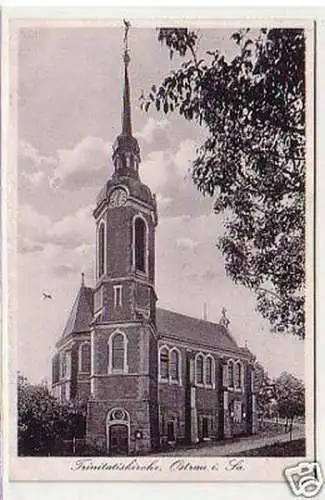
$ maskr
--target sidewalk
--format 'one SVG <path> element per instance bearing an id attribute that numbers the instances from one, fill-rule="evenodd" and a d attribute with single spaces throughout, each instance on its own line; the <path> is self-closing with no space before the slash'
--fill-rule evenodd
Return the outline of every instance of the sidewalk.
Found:
<path id="1" fill-rule="evenodd" d="M 159 453 L 160 456 L 229 456 L 253 449 L 259 448 L 279 442 L 285 442 L 290 441 L 290 433 L 284 433 L 268 437 L 250 436 L 246 437 L 242 437 L 235 441 L 212 444 L 210 443 L 205 445 L 201 444 L 196 447 L 195 446 L 179 449 L 170 450 L 166 452 Z M 292 440 L 305 438 L 305 432 L 299 428 L 297 429 L 293 429 Z"/>

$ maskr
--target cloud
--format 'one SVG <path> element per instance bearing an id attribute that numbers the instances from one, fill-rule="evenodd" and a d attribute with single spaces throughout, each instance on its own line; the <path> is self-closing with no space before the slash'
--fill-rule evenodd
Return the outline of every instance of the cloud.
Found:
<path id="1" fill-rule="evenodd" d="M 142 162 L 140 168 L 140 174 L 142 182 L 148 185 L 152 191 L 159 195 L 160 195 L 161 191 L 167 180 L 168 172 L 168 165 L 170 160 L 168 155 L 163 151 L 152 151 L 147 157 L 146 161 Z"/>
<path id="2" fill-rule="evenodd" d="M 170 122 L 165 118 L 161 120 L 157 120 L 151 117 L 149 117 L 146 122 L 141 131 L 136 132 L 135 135 L 138 139 L 146 141 L 148 143 L 152 143 L 152 142 L 161 140 L 166 138 L 166 132 L 169 126 L 170 126 Z"/>
<path id="3" fill-rule="evenodd" d="M 194 160 L 196 152 L 196 143 L 190 139 L 186 139 L 180 143 L 175 150 L 156 150 L 149 153 L 146 160 L 140 165 L 140 175 L 143 182 L 148 185 L 157 196 L 159 215 L 165 217 L 174 217 L 178 215 L 187 215 L 194 217 L 212 210 L 212 202 L 210 198 L 206 198 L 200 193 L 194 185 L 191 176 L 191 162 Z"/>
<path id="4" fill-rule="evenodd" d="M 71 264 L 60 264 L 62 265 L 55 266 L 53 269 L 53 274 L 58 277 L 64 277 L 71 274 L 77 274 L 75 273 L 79 272 L 79 266 L 78 266 Z"/>
<path id="5" fill-rule="evenodd" d="M 74 213 L 63 217 L 63 218 L 53 222 L 48 216 L 40 214 L 29 205 L 24 205 L 20 207 L 18 231 L 19 237 L 19 248 L 22 253 L 36 251 L 40 251 L 42 246 L 49 244 L 59 246 L 63 248 L 74 249 L 82 247 L 82 245 L 93 244 L 95 235 L 94 223 L 92 219 L 92 213 L 93 207 L 92 205 L 81 208 Z"/>
<path id="6" fill-rule="evenodd" d="M 190 177 L 190 169 L 192 161 L 195 159 L 196 153 L 196 145 L 194 141 L 187 139 L 180 143 L 179 147 L 174 156 L 174 161 L 178 171 L 179 175 L 186 177 Z"/>
<path id="7" fill-rule="evenodd" d="M 85 137 L 71 149 L 62 149 L 58 150 L 55 157 L 42 155 L 35 147 L 25 140 L 21 140 L 19 145 L 20 173 L 23 179 L 27 181 L 29 185 L 36 188 L 46 179 L 49 183 L 49 187 L 55 190 L 61 188 L 69 190 L 74 190 L 86 187 L 95 186 L 102 186 L 107 179 L 111 174 L 112 164 L 109 159 L 109 155 L 111 148 L 111 144 L 98 137 Z"/>
<path id="8" fill-rule="evenodd" d="M 23 158 L 29 159 L 34 168 L 39 168 L 44 165 L 51 166 L 56 165 L 56 158 L 52 157 L 41 155 L 37 148 L 33 146 L 26 140 L 22 139 L 19 143 L 19 155 Z"/>
<path id="9" fill-rule="evenodd" d="M 184 251 L 189 250 L 193 251 L 198 246 L 198 242 L 197 242 L 190 238 L 186 237 L 181 237 L 183 238 L 178 238 L 176 241 L 176 246 L 179 250 Z"/>
<path id="10" fill-rule="evenodd" d="M 46 178 L 50 176 L 57 162 L 57 161 L 54 157 L 41 155 L 39 151 L 27 141 L 21 140 L 19 143 L 18 153 L 19 161 L 19 172 L 29 187 L 36 188 L 41 185 Z"/>
<path id="11" fill-rule="evenodd" d="M 98 137 L 86 137 L 79 142 L 73 149 L 62 149 L 57 152 L 58 157 L 58 161 L 50 181 L 50 185 L 53 189 L 62 188 L 73 190 L 91 186 L 99 186 L 103 185 L 105 181 L 111 174 L 111 162 L 109 162 L 109 152 L 111 148 L 111 144 Z"/>

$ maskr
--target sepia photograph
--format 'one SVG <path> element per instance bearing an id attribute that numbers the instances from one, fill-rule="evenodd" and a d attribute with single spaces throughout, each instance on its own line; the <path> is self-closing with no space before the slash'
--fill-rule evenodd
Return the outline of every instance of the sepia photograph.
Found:
<path id="1" fill-rule="evenodd" d="M 313 213 L 312 100 L 311 43 L 314 31 L 308 23 L 232 22 L 144 22 L 124 18 L 114 21 L 11 20 L 9 53 L 11 112 L 14 135 L 16 220 L 11 249 L 15 262 L 11 304 L 15 303 L 10 368 L 15 388 L 15 440 L 10 453 L 20 460 L 42 456 L 42 468 L 49 459 L 68 459 L 70 472 L 95 468 L 99 457 L 106 470 L 126 462 L 135 473 L 149 460 L 162 474 L 159 458 L 169 460 L 169 474 L 195 472 L 203 456 L 209 474 L 217 467 L 216 457 L 224 457 L 228 473 L 251 457 L 282 459 L 289 466 L 312 458 L 314 447 Z M 30 479 L 39 477 L 29 464 Z"/>

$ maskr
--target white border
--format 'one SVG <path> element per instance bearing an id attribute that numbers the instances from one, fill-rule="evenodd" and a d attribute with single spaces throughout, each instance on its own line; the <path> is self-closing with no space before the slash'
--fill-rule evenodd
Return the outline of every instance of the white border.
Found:
<path id="1" fill-rule="evenodd" d="M 254 17 L 258 25 L 258 20 L 266 17 L 267 16 L 279 16 L 286 17 L 291 14 L 291 17 L 297 18 L 306 16 L 310 17 L 311 13 L 308 9 L 297 11 L 289 12 L 285 9 L 275 11 L 271 9 L 260 11 L 257 13 L 255 9 L 247 10 L 243 13 L 241 10 L 240 15 L 241 19 Z M 3 191 L 3 203 L 2 222 L 7 221 L 8 219 L 8 211 L 12 210 L 12 206 L 14 205 L 15 195 L 14 189 L 10 189 L 12 185 L 8 185 L 8 172 L 4 168 L 3 182 L 7 189 Z M 199 11 L 199 15 L 197 15 L 197 10 L 193 11 L 190 9 L 186 9 L 186 16 L 184 15 L 184 11 L 178 9 L 172 10 L 173 16 L 182 15 L 183 18 L 194 14 L 198 17 L 212 16 L 215 12 L 216 17 L 220 17 L 221 13 L 224 17 L 233 18 L 239 15 L 239 10 L 234 11 L 224 10 L 225 11 L 215 10 L 208 12 Z M 82 499 L 89 495 L 89 490 L 83 485 L 81 490 L 79 489 L 79 485 L 70 485 L 74 487 L 69 488 L 69 494 L 64 497 L 66 498 L 70 498 L 77 492 L 78 498 Z M 4 294 L 3 302 L 4 310 L 4 330 L 6 333 L 9 323 L 12 327 L 13 317 L 13 310 L 12 308 L 10 314 L 7 314 L 8 296 Z M 7 248 L 3 246 L 3 270 L 4 288 L 6 289 L 8 281 L 8 263 Z M 10 136 L 10 128 L 5 120 L 7 128 L 3 127 L 4 133 L 4 139 L 3 144 L 8 144 L 10 139 L 11 145 L 16 141 L 14 135 Z M 260 492 L 252 485 L 245 484 L 245 491 L 250 494 L 250 498 L 254 498 L 254 491 L 257 498 L 260 496 Z M 273 496 L 276 489 L 283 494 L 285 492 L 280 484 L 278 489 L 273 485 L 268 485 L 263 493 L 264 497 L 268 491 Z M 241 486 L 232 484 L 234 496 L 227 496 L 227 498 L 237 498 L 240 493 L 242 493 Z M 97 485 L 92 488 L 92 492 L 96 491 L 101 494 L 107 494 L 107 490 L 104 489 L 106 485 Z M 6 342 L 4 344 L 4 360 L 6 365 L 8 361 L 8 338 L 6 338 Z M 41 16 L 45 14 L 39 9 L 33 9 L 28 11 L 28 15 Z M 5 74 L 5 77 L 3 81 L 4 90 L 4 94 L 8 96 L 8 74 Z M 119 18 L 127 13 L 128 17 L 130 17 L 130 9 L 124 9 L 118 9 L 118 16 Z M 35 483 L 30 486 L 29 491 L 33 491 L 34 498 L 40 490 Z M 58 494 L 58 485 L 51 485 L 51 490 L 54 499 L 54 495 L 62 497 L 62 495 Z M 8 227 L 3 223 L 3 241 L 6 241 L 8 236 Z M 21 498 L 25 487 L 23 484 L 16 484 L 16 493 L 21 492 Z M 148 11 L 144 11 L 140 9 L 134 14 L 134 17 L 148 15 Z M 142 484 L 137 490 L 139 497 L 144 495 L 145 488 Z M 6 46 L 3 62 L 3 67 L 6 67 L 8 55 L 7 47 Z M 204 493 L 203 492 L 203 486 L 201 483 L 198 487 L 200 488 L 199 494 L 207 494 L 207 486 L 204 487 Z M 6 102 L 3 112 L 4 116 L 4 121 L 8 116 L 8 107 Z M 6 161 L 8 158 L 8 151 L 4 151 L 3 154 L 3 165 L 6 165 Z M 7 388 L 8 384 L 8 373 L 4 372 L 4 383 Z M 81 18 L 90 13 L 78 11 L 78 17 Z M 259 476 L 259 479 L 263 479 L 270 480 L 270 474 Z M 159 498 L 160 493 L 165 496 L 166 493 L 162 490 L 157 490 L 155 494 Z M 129 488 L 125 485 L 121 485 L 120 491 L 126 492 Z M 306 362 L 308 366 L 312 360 L 309 353 Z M 180 485 L 174 488 L 180 492 L 184 488 Z M 8 450 L 8 441 L 6 441 L 4 447 L 6 453 Z M 62 16 L 68 16 L 67 11 L 59 13 Z M 5 415 L 5 426 L 8 426 L 8 419 Z M 160 9 L 155 11 L 155 18 L 161 10 Z M 8 404 L 8 394 L 5 400 L 6 407 Z M 194 495 L 194 485 L 191 485 L 192 494 Z M 136 498 L 136 488 L 133 492 L 134 498 Z M 11 231 L 15 232 L 15 227 L 10 227 Z M 13 360 L 15 356 L 11 352 L 11 360 Z M 6 205 L 10 198 L 11 206 Z M 65 485 L 61 489 L 61 493 L 64 492 Z M 324 33 L 321 40 L 325 41 Z M 54 471 L 57 466 L 53 463 Z M 23 16 L 27 14 L 20 11 Z M 288 498 L 291 496 L 287 490 Z M 98 12 L 93 16 L 98 17 Z M 323 79 L 324 81 L 324 74 L 322 74 Z M 169 17 L 171 12 L 169 9 Z M 51 12 L 47 11 L 47 15 Z M 165 15 L 168 15 L 165 10 Z M 286 497 L 282 495 L 281 498 Z M 5 26 L 5 32 L 7 27 Z M 12 260 L 9 262 L 12 264 Z"/>

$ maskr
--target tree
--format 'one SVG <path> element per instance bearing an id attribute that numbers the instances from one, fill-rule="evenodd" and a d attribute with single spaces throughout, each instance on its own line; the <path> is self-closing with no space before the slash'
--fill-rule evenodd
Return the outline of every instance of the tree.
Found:
<path id="1" fill-rule="evenodd" d="M 292 430 L 293 421 L 296 416 L 305 416 L 305 389 L 304 384 L 301 380 L 286 372 L 284 372 L 274 381 L 275 385 L 276 397 L 279 416 L 287 419 L 285 420 L 290 420 L 290 430 Z"/>
<path id="2" fill-rule="evenodd" d="M 39 456 L 58 455 L 62 454 L 63 448 L 63 440 L 71 440 L 75 437 L 80 437 L 84 434 L 85 426 L 85 409 L 83 405 L 68 403 L 59 403 L 57 399 L 52 396 L 45 384 L 32 384 L 22 375 L 18 373 L 18 437 L 18 454 L 25 456 Z"/>
<path id="3" fill-rule="evenodd" d="M 273 386 L 272 382 L 264 368 L 260 363 L 256 361 L 254 365 L 255 374 L 254 379 L 254 390 L 256 397 L 257 412 L 262 418 L 262 420 L 265 415 L 269 415 L 272 405 L 274 397 L 274 393 Z"/>
<path id="4" fill-rule="evenodd" d="M 270 321 L 273 329 L 281 332 L 288 331 L 304 339 L 305 221 L 305 38 L 303 29 L 262 29 L 256 38 L 250 38 L 250 30 L 241 30 L 231 35 L 239 53 L 229 62 L 217 48 L 207 52 L 202 59 L 198 58 L 197 33 L 186 29 L 161 28 L 157 38 L 168 47 L 172 58 L 176 52 L 183 59 L 178 70 L 170 72 L 159 85 L 153 85 L 149 94 L 141 97 L 141 105 L 146 111 L 153 105 L 166 113 L 176 111 L 187 120 L 191 120 L 206 128 L 207 137 L 198 149 L 192 167 L 192 178 L 198 189 L 205 195 L 214 196 L 214 212 L 226 215 L 225 232 L 217 243 L 225 258 L 226 271 L 233 280 L 253 290 L 256 294 L 258 311 Z"/>

